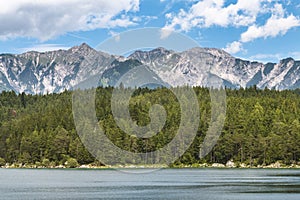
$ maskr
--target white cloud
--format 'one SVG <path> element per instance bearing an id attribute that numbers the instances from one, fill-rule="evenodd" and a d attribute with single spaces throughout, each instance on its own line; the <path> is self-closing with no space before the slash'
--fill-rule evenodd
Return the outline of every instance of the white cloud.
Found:
<path id="1" fill-rule="evenodd" d="M 20 49 L 21 52 L 35 51 L 42 52 L 52 51 L 61 49 L 65 50 L 71 48 L 71 47 L 66 46 L 59 44 L 40 44 L 35 46 L 34 46 Z"/>
<path id="2" fill-rule="evenodd" d="M 300 52 L 293 52 L 289 53 L 289 55 L 293 55 L 291 56 L 296 60 L 300 60 Z"/>
<path id="3" fill-rule="evenodd" d="M 289 52 L 287 53 L 282 53 L 266 54 L 259 54 L 251 56 L 249 59 L 258 61 L 263 62 L 277 62 L 285 58 L 290 57 L 291 57 L 296 60 L 300 60 L 300 52 Z"/>
<path id="4" fill-rule="evenodd" d="M 116 32 L 112 31 L 109 31 L 109 35 L 111 35 L 117 43 L 118 42 L 119 42 L 121 38 L 120 34 Z"/>
<path id="5" fill-rule="evenodd" d="M 269 0 L 238 0 L 236 4 L 232 4 L 225 6 L 225 0 L 203 0 L 196 3 L 187 11 L 181 9 L 177 15 L 171 15 L 169 12 L 166 16 L 170 21 L 165 25 L 171 28 L 176 28 L 182 31 L 188 31 L 192 28 L 197 27 L 203 27 L 220 26 L 224 27 L 231 26 L 247 26 L 254 23 L 256 20 L 258 13 L 264 12 L 262 9 L 262 3 Z"/>
<path id="6" fill-rule="evenodd" d="M 283 56 L 283 55 L 279 53 L 275 54 L 260 54 L 254 55 L 248 58 L 251 60 L 253 60 L 263 62 L 271 62 L 269 61 L 277 62 L 284 57 Z"/>
<path id="7" fill-rule="evenodd" d="M 293 15 L 291 15 L 287 17 L 280 17 L 273 15 L 268 20 L 265 25 L 261 26 L 253 25 L 249 27 L 247 31 L 241 34 L 241 41 L 245 43 L 245 42 L 249 42 L 254 40 L 258 38 L 260 38 L 275 37 L 279 35 L 283 35 L 287 33 L 287 31 L 294 27 L 300 26 L 300 20 L 298 19 Z"/>
<path id="8" fill-rule="evenodd" d="M 93 30 L 99 28 L 127 27 L 135 24 L 127 13 L 130 12 L 137 12 L 139 9 L 139 0 L 125 0 L 117 1 L 95 0 L 87 0 L 83 1 L 79 0 L 45 0 L 41 1 L 31 0 L 10 0 L 2 4 L 0 10 L 0 17 L 1 21 L 0 26 L 0 39 L 6 39 L 18 37 L 28 37 L 37 38 L 43 41 L 50 39 L 56 36 L 64 34 L 68 32 Z"/>
<path id="9" fill-rule="evenodd" d="M 141 23 L 141 22 L 145 25 L 146 25 L 153 20 L 157 20 L 159 18 L 156 16 L 152 16 L 143 15 L 139 16 L 134 16 L 132 19 L 133 22 L 137 22 Z"/>
<path id="10" fill-rule="evenodd" d="M 233 27 L 237 28 L 242 27 L 248 30 L 241 34 L 240 39 L 229 44 L 223 49 L 231 53 L 236 53 L 243 50 L 243 44 L 259 38 L 264 38 L 275 37 L 286 34 L 291 28 L 300 26 L 300 19 L 292 14 L 288 14 L 281 4 L 276 0 L 237 0 L 236 3 L 225 4 L 226 0 L 201 0 L 194 4 L 187 10 L 182 9 L 177 13 L 168 13 L 165 15 L 167 22 L 163 29 L 187 32 L 194 28 L 226 27 Z M 168 35 L 166 31 L 162 31 L 162 37 L 167 37 Z"/>
<path id="11" fill-rule="evenodd" d="M 225 51 L 231 54 L 234 54 L 239 52 L 243 50 L 243 46 L 241 42 L 236 41 L 234 42 L 233 42 L 229 44 L 227 44 L 226 48 L 222 49 Z"/>
<path id="12" fill-rule="evenodd" d="M 174 29 L 169 27 L 165 27 L 161 29 L 160 38 L 161 39 L 165 39 L 169 37 L 172 33 L 174 30 Z"/>

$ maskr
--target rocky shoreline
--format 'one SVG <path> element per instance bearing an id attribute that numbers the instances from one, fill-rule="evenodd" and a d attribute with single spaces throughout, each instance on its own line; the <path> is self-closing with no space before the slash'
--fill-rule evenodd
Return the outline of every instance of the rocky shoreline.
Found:
<path id="1" fill-rule="evenodd" d="M 64 169 L 68 168 L 85 169 L 122 169 L 120 168 L 128 169 L 147 169 L 154 168 L 152 169 L 158 168 L 156 169 L 163 168 L 207 168 L 230 169 L 234 168 L 247 169 L 300 169 L 300 163 L 298 163 L 290 165 L 286 165 L 280 162 L 273 163 L 269 165 L 263 165 L 253 166 L 247 165 L 244 163 L 240 163 L 238 164 L 232 161 L 228 161 L 226 164 L 218 163 L 209 164 L 205 163 L 201 164 L 183 165 L 174 166 L 160 165 L 117 165 L 113 166 L 109 165 L 104 166 L 102 165 L 95 165 L 94 163 L 90 164 L 73 166 L 69 166 L 68 163 L 66 163 L 62 165 L 53 166 L 49 165 L 50 166 L 36 165 L 38 164 L 32 165 L 17 163 L 15 163 L 11 164 L 7 163 L 3 166 L 1 166 L 1 168 L 10 169 Z"/>

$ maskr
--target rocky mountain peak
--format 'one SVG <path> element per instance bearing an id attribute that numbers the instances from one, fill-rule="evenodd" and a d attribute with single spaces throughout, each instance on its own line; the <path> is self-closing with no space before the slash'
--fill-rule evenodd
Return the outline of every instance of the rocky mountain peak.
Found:
<path id="1" fill-rule="evenodd" d="M 73 53 L 84 52 L 88 53 L 92 51 L 97 51 L 91 47 L 87 44 L 85 43 L 80 44 L 82 45 L 76 46 L 75 46 L 69 49 L 68 51 L 71 51 Z"/>
<path id="2" fill-rule="evenodd" d="M 171 50 L 166 50 L 168 49 L 161 47 L 157 47 L 159 48 L 156 48 L 150 51 L 149 53 L 153 53 L 164 54 L 168 54 L 172 52 Z"/>
<path id="3" fill-rule="evenodd" d="M 292 62 L 296 61 L 292 58 L 290 57 L 283 59 L 279 62 L 282 63 L 287 63 L 292 61 Z"/>
<path id="4" fill-rule="evenodd" d="M 207 76 L 216 76 L 223 80 L 226 86 L 234 88 L 245 87 L 255 85 L 259 88 L 264 88 L 266 87 L 279 90 L 296 88 L 300 88 L 300 62 L 290 58 L 283 59 L 278 63 L 270 63 L 264 64 L 235 58 L 223 50 L 214 48 L 194 48 L 181 52 L 177 52 L 160 47 L 149 51 L 137 51 L 126 58 L 97 51 L 85 43 L 66 50 L 50 51 L 45 53 L 35 52 L 28 52 L 20 55 L 6 54 L 0 54 L 0 92 L 4 88 L 8 88 L 20 93 L 25 92 L 33 94 L 57 93 L 72 88 L 78 84 L 92 77 L 100 79 L 101 75 L 107 75 L 101 80 L 105 83 L 116 82 L 118 77 L 127 71 L 141 65 L 146 65 L 150 74 L 165 83 L 171 86 L 180 86 L 184 85 L 197 86 L 209 86 L 207 80 Z M 110 74 L 115 75 L 110 78 Z M 113 81 L 109 80 L 112 77 Z"/>

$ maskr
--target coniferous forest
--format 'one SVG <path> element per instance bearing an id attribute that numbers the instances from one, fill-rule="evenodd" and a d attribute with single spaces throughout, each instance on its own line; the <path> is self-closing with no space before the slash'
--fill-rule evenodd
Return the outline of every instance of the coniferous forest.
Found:
<path id="1" fill-rule="evenodd" d="M 199 100 L 200 122 L 197 135 L 189 149 L 174 164 L 175 166 L 180 164 L 191 165 L 197 163 L 225 163 L 230 160 L 254 166 L 261 165 L 267 165 L 279 161 L 287 165 L 300 162 L 300 90 L 280 91 L 266 89 L 261 91 L 255 87 L 235 90 L 226 89 L 227 97 L 227 107 L 225 124 L 217 144 L 205 158 L 199 159 L 199 149 L 208 128 L 211 115 L 211 109 L 209 92 L 208 88 L 195 87 L 194 90 Z M 77 134 L 74 123 L 72 109 L 72 91 L 66 91 L 60 94 L 34 95 L 19 94 L 3 91 L 0 96 L 0 166 L 6 163 L 39 164 L 47 166 L 63 164 L 67 161 L 82 164 L 97 162 L 94 158 L 85 148 Z M 173 138 L 177 131 L 180 121 L 180 106 L 175 96 L 167 88 L 147 89 L 149 88 L 137 89 L 131 99 L 129 108 L 132 119 L 142 126 L 150 123 L 149 109 L 152 104 L 159 104 L 165 107 L 167 115 L 166 123 L 161 132 L 147 140 L 129 136 L 116 125 L 111 109 L 111 97 L 113 88 L 101 88 L 96 89 L 96 113 L 99 124 L 105 131 L 107 136 L 114 144 L 123 149 L 133 152 L 149 152 L 163 146 Z"/>

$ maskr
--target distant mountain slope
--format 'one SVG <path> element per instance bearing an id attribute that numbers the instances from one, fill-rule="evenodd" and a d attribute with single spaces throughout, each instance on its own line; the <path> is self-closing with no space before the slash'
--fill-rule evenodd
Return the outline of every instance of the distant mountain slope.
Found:
<path id="1" fill-rule="evenodd" d="M 12 55 L 4 54 L 0 55 L 0 84 L 1 84 L 8 88 L 12 88 L 18 92 L 23 92 L 35 94 L 38 93 L 44 94 L 46 93 L 61 92 L 65 89 L 70 89 L 75 85 L 87 79 L 92 75 L 96 75 L 105 71 L 107 66 L 115 59 L 113 56 L 97 51 L 85 44 L 75 47 L 68 50 L 61 50 L 43 53 L 35 52 L 29 52 L 18 55 Z"/>
<path id="2" fill-rule="evenodd" d="M 279 90 L 300 88 L 300 61 L 296 61 L 291 58 L 284 59 L 277 63 L 264 63 L 246 61 L 234 57 L 220 49 L 208 48 L 195 48 L 182 52 L 176 52 L 162 48 L 158 48 L 150 51 L 136 51 L 127 58 L 111 55 L 97 51 L 85 44 L 66 50 L 60 50 L 43 53 L 35 52 L 28 52 L 20 55 L 4 54 L 0 54 L 0 90 L 12 90 L 34 94 L 56 93 L 61 92 L 66 89 L 71 89 L 79 83 L 87 80 L 91 77 L 99 77 L 100 85 L 115 85 L 122 75 L 133 69 L 137 68 L 142 65 L 146 66 L 143 73 L 149 73 L 154 78 L 163 83 L 173 86 L 189 85 L 194 86 L 209 86 L 208 78 L 212 76 L 216 76 L 221 78 L 226 86 L 234 88 L 243 87 L 248 87 L 256 84 L 258 88 L 274 88 Z"/>
<path id="3" fill-rule="evenodd" d="M 289 58 L 282 60 L 278 64 L 272 63 L 262 64 L 264 63 L 246 61 L 233 57 L 224 51 L 222 50 L 211 48 L 195 48 L 179 53 L 159 48 L 148 52 L 142 51 L 138 51 L 132 54 L 129 58 L 136 59 L 143 63 L 148 65 L 165 81 L 173 85 L 183 85 L 187 84 L 195 86 L 197 85 L 206 86 L 208 85 L 207 76 L 215 75 L 224 80 L 224 84 L 229 87 L 248 87 L 256 84 L 259 88 L 273 88 L 281 90 L 286 89 L 300 88 L 300 61 L 296 61 L 291 58 Z"/>

